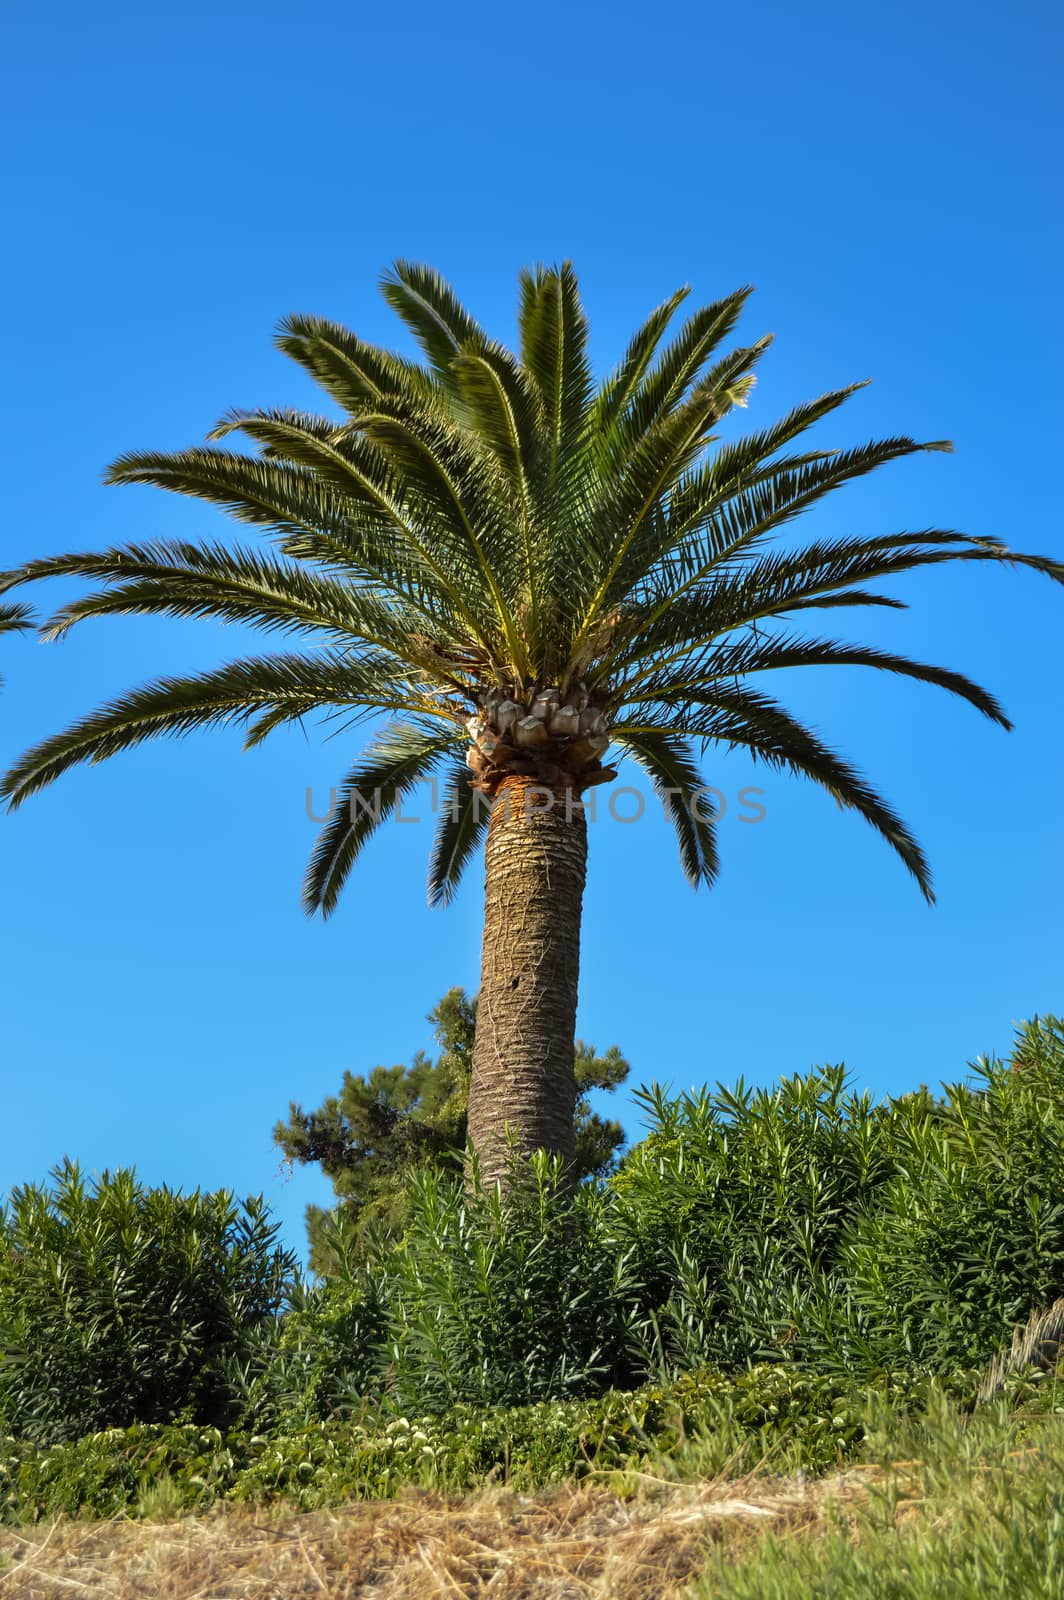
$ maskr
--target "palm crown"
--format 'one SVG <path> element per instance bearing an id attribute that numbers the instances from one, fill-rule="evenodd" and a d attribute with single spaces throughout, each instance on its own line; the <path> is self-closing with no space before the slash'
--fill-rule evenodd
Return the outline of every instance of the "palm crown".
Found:
<path id="1" fill-rule="evenodd" d="M 314 711 L 347 720 L 391 716 L 346 778 L 307 869 L 305 905 L 328 913 L 366 840 L 407 790 L 444 766 L 446 787 L 430 869 L 430 899 L 448 899 L 487 822 L 479 800 L 514 772 L 575 793 L 616 774 L 602 761 L 610 742 L 640 764 L 669 805 L 688 879 L 711 883 L 719 868 L 713 825 L 689 800 L 702 784 L 696 752 L 718 742 L 813 780 L 880 831 L 930 898 L 929 868 L 911 832 L 864 778 L 760 686 L 761 674 L 802 665 L 864 665 L 940 685 L 1008 727 L 996 699 L 957 672 L 795 629 L 798 613 L 900 603 L 870 587 L 903 571 L 953 559 L 1019 562 L 1064 579 L 1061 565 L 946 529 L 808 542 L 787 550 L 773 541 L 785 524 L 837 487 L 903 455 L 949 447 L 898 436 L 843 450 L 806 449 L 801 437 L 861 386 L 855 384 L 798 407 L 773 426 L 714 448 L 717 425 L 747 398 L 768 339 L 725 350 L 750 291 L 742 289 L 693 313 L 669 340 L 668 327 L 686 290 L 652 312 L 607 380 L 594 383 L 576 278 L 570 265 L 521 275 L 517 355 L 490 339 L 432 270 L 400 261 L 383 281 L 383 293 L 422 346 L 423 365 L 383 350 L 326 320 L 294 315 L 283 323 L 277 343 L 323 386 L 342 418 L 275 409 L 227 415 L 201 449 L 121 456 L 108 481 L 153 484 L 213 503 L 272 536 L 274 551 L 166 541 L 30 562 L 2 585 L 68 573 L 97 580 L 98 588 L 62 608 L 43 628 L 53 638 L 87 616 L 145 613 L 233 619 L 306 640 L 306 650 L 240 660 L 195 676 L 165 678 L 130 692 L 26 753 L 2 785 L 13 806 L 79 762 L 99 760 L 148 738 L 231 721 L 245 725 L 248 746 Z M 229 448 L 234 433 L 252 441 L 254 455 Z"/>

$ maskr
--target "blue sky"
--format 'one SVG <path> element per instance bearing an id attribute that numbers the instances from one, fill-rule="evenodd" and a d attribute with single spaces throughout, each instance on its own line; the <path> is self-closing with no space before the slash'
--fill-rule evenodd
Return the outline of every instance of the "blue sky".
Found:
<path id="1" fill-rule="evenodd" d="M 102 488 L 101 469 L 123 449 L 193 444 L 228 405 L 310 403 L 304 379 L 270 344 L 277 318 L 296 309 L 332 316 L 385 343 L 400 338 L 375 279 L 399 255 L 433 262 L 496 333 L 510 336 L 518 268 L 570 256 L 580 272 L 600 369 L 618 357 L 630 327 L 682 281 L 704 300 L 754 282 L 744 333 L 776 332 L 746 421 L 759 427 L 796 401 L 857 378 L 876 380 L 820 436 L 830 446 L 897 431 L 956 441 L 956 453 L 903 462 L 844 492 L 805 521 L 806 534 L 950 525 L 1064 558 L 1059 512 L 1061 192 L 1054 104 L 1062 63 L 1060 19 L 1048 4 L 747 5 L 429 4 L 138 6 L 8 7 L 3 72 L 6 522 L 1 563 L 144 536 L 224 536 L 222 516 L 149 490 Z M 725 875 L 712 895 L 687 889 L 661 818 L 595 825 L 579 1029 L 600 1046 L 619 1042 L 640 1081 L 768 1080 L 816 1062 L 845 1060 L 858 1082 L 884 1094 L 958 1075 L 977 1052 L 1006 1048 L 1016 1020 L 1063 1004 L 1060 921 L 1064 594 L 1032 575 L 961 567 L 898 582 L 911 610 L 851 621 L 850 633 L 967 671 L 998 692 L 1017 727 L 1009 736 L 929 688 L 838 671 L 792 676 L 782 694 L 881 783 L 931 852 L 940 902 L 930 911 L 885 845 L 820 793 L 712 756 L 706 770 L 731 802 L 721 827 Z M 386 829 L 328 925 L 304 920 L 297 891 L 313 833 L 304 791 L 324 797 L 353 751 L 310 730 L 243 756 L 235 733 L 158 746 L 68 778 L 1 824 L 5 1060 L 0 1192 L 72 1154 L 92 1170 L 134 1161 L 148 1181 L 264 1191 L 297 1244 L 304 1202 L 328 1191 L 310 1175 L 281 1175 L 270 1129 L 293 1097 L 314 1106 L 352 1069 L 405 1059 L 430 1040 L 424 1014 L 448 985 L 478 981 L 480 867 L 449 912 L 425 908 L 428 823 Z M 159 672 L 202 668 L 245 652 L 248 638 L 212 625 L 122 619 L 85 626 L 61 646 L 3 640 L 0 762 L 110 694 Z M 765 821 L 743 826 L 733 797 L 749 781 L 764 787 Z"/>

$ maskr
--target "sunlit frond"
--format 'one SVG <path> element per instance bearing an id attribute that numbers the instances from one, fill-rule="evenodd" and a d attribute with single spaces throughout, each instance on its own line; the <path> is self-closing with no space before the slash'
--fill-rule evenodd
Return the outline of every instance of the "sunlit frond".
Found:
<path id="1" fill-rule="evenodd" d="M 372 715 L 384 708 L 406 710 L 413 697 L 397 678 L 391 661 L 324 653 L 318 656 L 278 656 L 239 661 L 197 676 L 163 678 L 117 698 L 25 753 L 0 782 L 0 794 L 14 808 L 77 764 L 99 762 L 156 736 L 182 736 L 194 730 L 228 724 L 243 724 L 269 710 L 282 707 L 290 718 L 338 706 L 357 714 Z"/>

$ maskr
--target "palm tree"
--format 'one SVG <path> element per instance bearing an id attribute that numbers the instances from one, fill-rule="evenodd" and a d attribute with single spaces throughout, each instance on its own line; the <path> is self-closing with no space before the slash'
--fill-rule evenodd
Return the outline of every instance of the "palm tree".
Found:
<path id="1" fill-rule="evenodd" d="M 814 541 L 785 549 L 772 541 L 785 524 L 836 488 L 902 456 L 949 447 L 896 436 L 847 449 L 812 449 L 802 437 L 861 386 L 826 393 L 764 430 L 718 445 L 715 429 L 750 393 L 767 338 L 723 352 L 750 292 L 744 288 L 694 312 L 669 340 L 666 330 L 687 291 L 673 295 L 638 329 L 614 373 L 596 385 L 589 364 L 587 327 L 571 265 L 521 274 L 518 354 L 490 339 L 433 270 L 399 261 L 383 281 L 383 294 L 421 344 L 422 364 L 365 343 L 344 327 L 303 315 L 285 320 L 277 342 L 341 408 L 339 418 L 280 409 L 228 414 L 198 449 L 123 455 L 109 470 L 109 482 L 151 484 L 209 502 L 267 534 L 273 550 L 161 541 L 34 561 L 8 575 L 2 587 L 55 575 L 89 577 L 98 587 L 61 608 L 41 630 L 56 639 L 84 617 L 140 613 L 236 620 L 307 641 L 302 652 L 257 656 L 189 677 L 164 677 L 114 700 L 22 756 L 1 786 L 13 807 L 79 762 L 102 760 L 149 738 L 232 722 L 244 726 L 247 747 L 315 711 L 346 725 L 386 713 L 390 719 L 346 775 L 307 868 L 304 906 L 328 914 L 369 837 L 415 784 L 443 773 L 442 803 L 429 872 L 430 901 L 446 902 L 486 833 L 486 922 L 468 1127 L 487 1177 L 503 1171 L 508 1143 L 572 1154 L 574 1034 L 587 837 L 582 796 L 617 775 L 606 759 L 609 746 L 637 761 L 669 808 L 688 881 L 711 885 L 719 872 L 714 826 L 696 801 L 703 782 L 695 752 L 719 743 L 813 780 L 881 833 L 930 900 L 929 868 L 914 835 L 865 779 L 760 685 L 763 674 L 800 666 L 857 664 L 941 686 L 1007 728 L 998 701 L 958 672 L 796 630 L 797 615 L 841 607 L 899 605 L 873 586 L 906 570 L 962 559 L 1029 566 L 1064 581 L 1064 566 L 946 529 Z M 255 453 L 230 447 L 240 433 Z"/>

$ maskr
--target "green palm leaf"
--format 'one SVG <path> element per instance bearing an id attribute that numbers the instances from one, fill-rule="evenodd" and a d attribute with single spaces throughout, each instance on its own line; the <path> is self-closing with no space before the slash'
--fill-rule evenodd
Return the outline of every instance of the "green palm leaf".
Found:
<path id="1" fill-rule="evenodd" d="M 382 277 L 381 284 L 383 295 L 412 331 L 427 356 L 434 374 L 448 392 L 457 396 L 460 387 L 452 363 L 465 346 L 478 347 L 487 342 L 483 331 L 458 300 L 448 284 L 432 268 L 400 260 Z"/>
<path id="2" fill-rule="evenodd" d="M 287 656 L 237 661 L 211 672 L 189 677 L 166 677 L 117 698 L 26 753 L 0 781 L 0 794 L 13 809 L 77 764 L 100 761 L 157 736 L 183 736 L 196 729 L 246 722 L 268 711 L 283 713 L 283 720 L 294 720 L 322 708 L 342 708 L 356 715 L 373 715 L 383 708 L 421 710 L 414 692 L 405 694 L 389 660 L 358 659 L 342 653 L 312 657 Z"/>
<path id="3" fill-rule="evenodd" d="M 303 895 L 305 910 L 329 915 L 335 908 L 345 881 L 367 841 L 386 818 L 392 815 L 400 801 L 430 772 L 455 741 L 454 737 L 415 723 L 398 722 L 390 724 L 369 746 L 362 759 L 345 780 L 331 816 L 320 833 L 306 873 Z"/>
<path id="4" fill-rule="evenodd" d="M 720 867 L 715 824 L 701 809 L 699 792 L 705 789 L 704 780 L 687 741 L 676 736 L 669 726 L 654 727 L 646 723 L 639 727 L 619 723 L 612 731 L 617 743 L 629 752 L 646 771 L 677 834 L 682 868 L 689 883 L 695 888 L 701 883 L 711 886 L 718 876 Z"/>
<path id="5" fill-rule="evenodd" d="M 693 697 L 675 725 L 685 734 L 706 744 L 717 743 L 746 750 L 757 760 L 809 779 L 827 791 L 841 807 L 855 810 L 887 841 L 915 879 L 928 902 L 934 901 L 930 869 L 921 847 L 899 816 L 854 767 L 836 754 L 772 698 L 739 685 L 731 689 L 718 688 L 701 698 Z"/>
<path id="6" fill-rule="evenodd" d="M 32 626 L 32 618 L 30 610 L 24 603 L 5 603 L 0 605 L 0 632 L 15 631 L 23 631 Z"/>
<path id="7" fill-rule="evenodd" d="M 485 795 L 471 787 L 469 768 L 463 763 L 456 763 L 449 771 L 441 798 L 441 808 L 429 868 L 429 904 L 446 906 L 456 893 L 464 868 L 479 846 L 487 826 L 489 810 Z"/>
<path id="8" fill-rule="evenodd" d="M 420 366 L 366 343 L 339 324 L 312 317 L 293 315 L 282 320 L 275 343 L 279 349 L 296 361 L 349 413 L 356 414 L 385 395 L 401 395 L 421 399 L 430 397 L 437 387 Z"/>

